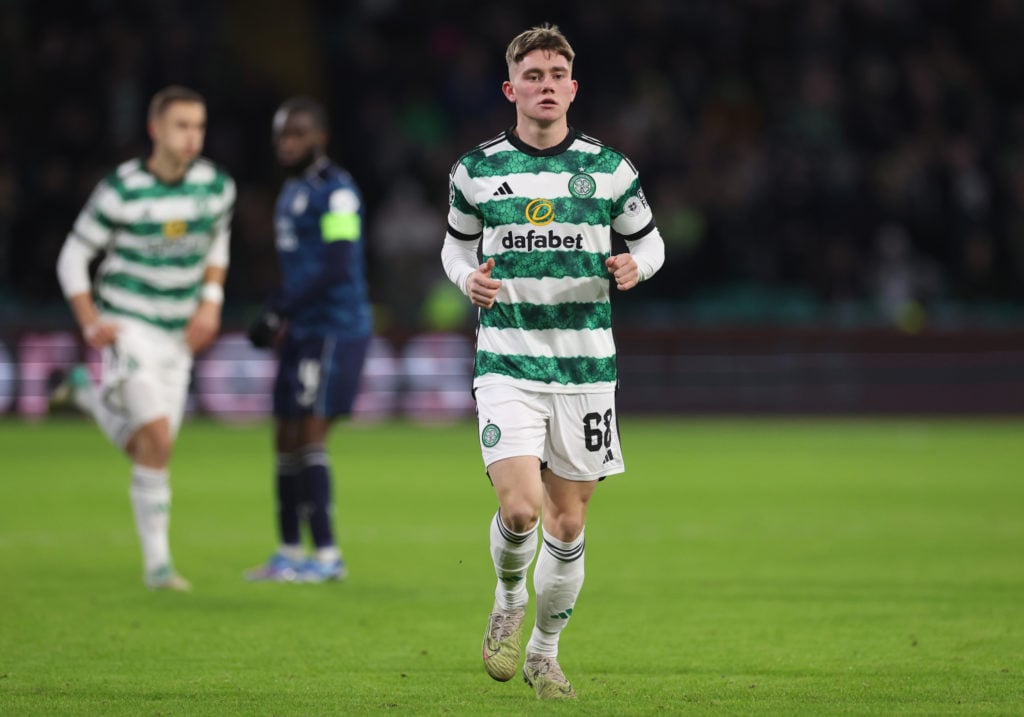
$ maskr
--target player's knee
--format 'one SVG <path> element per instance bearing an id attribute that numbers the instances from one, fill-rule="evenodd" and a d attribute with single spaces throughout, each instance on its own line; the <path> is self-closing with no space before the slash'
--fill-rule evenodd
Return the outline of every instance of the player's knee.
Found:
<path id="1" fill-rule="evenodd" d="M 533 529 L 536 525 L 539 519 L 539 510 L 525 501 L 521 503 L 503 506 L 501 512 L 503 521 L 510 530 L 517 533 L 525 533 Z"/>
<path id="2" fill-rule="evenodd" d="M 167 436 L 161 436 L 156 442 L 154 446 L 155 459 L 160 463 L 166 465 L 170 460 L 173 449 L 173 443 L 169 435 Z"/>
<path id="3" fill-rule="evenodd" d="M 150 442 L 135 446 L 134 449 L 129 451 L 133 461 L 141 465 L 153 467 L 160 467 L 168 465 L 170 461 L 172 450 L 170 443 L 160 442 Z"/>
<path id="4" fill-rule="evenodd" d="M 166 421 L 161 421 L 141 427 L 128 443 L 127 451 L 135 462 L 147 466 L 165 466 L 169 463 L 173 447 L 173 438 Z"/>
<path id="5" fill-rule="evenodd" d="M 550 521 L 546 521 L 545 528 L 555 539 L 565 542 L 573 542 L 582 532 L 584 528 L 584 517 L 580 515 L 564 513 L 553 517 Z"/>

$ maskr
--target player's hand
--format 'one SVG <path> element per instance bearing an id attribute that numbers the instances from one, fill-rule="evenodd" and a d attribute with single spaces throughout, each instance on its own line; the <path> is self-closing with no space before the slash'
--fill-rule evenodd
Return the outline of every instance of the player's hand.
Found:
<path id="1" fill-rule="evenodd" d="M 276 344 L 283 325 L 283 319 L 278 313 L 272 310 L 264 310 L 262 314 L 252 323 L 248 330 L 248 339 L 255 348 L 271 348 Z"/>
<path id="2" fill-rule="evenodd" d="M 220 327 L 221 305 L 211 302 L 201 302 L 185 328 L 185 340 L 192 353 L 197 353 L 206 348 L 215 340 Z"/>
<path id="3" fill-rule="evenodd" d="M 116 324 L 97 319 L 96 321 L 83 327 L 82 331 L 83 337 L 88 344 L 93 348 L 100 349 L 115 342 L 119 329 Z"/>
<path id="4" fill-rule="evenodd" d="M 635 260 L 628 252 L 611 256 L 605 262 L 608 271 L 615 280 L 617 288 L 622 291 L 628 290 L 636 286 L 639 282 L 639 270 Z"/>
<path id="5" fill-rule="evenodd" d="M 467 293 L 473 305 L 483 308 L 491 308 L 495 301 L 496 296 L 502 284 L 501 281 L 491 278 L 491 274 L 495 265 L 495 259 L 491 257 L 469 276 L 466 283 Z"/>

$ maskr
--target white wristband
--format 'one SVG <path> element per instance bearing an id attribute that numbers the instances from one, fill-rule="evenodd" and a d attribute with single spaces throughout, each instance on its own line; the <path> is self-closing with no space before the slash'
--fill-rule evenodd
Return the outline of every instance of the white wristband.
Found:
<path id="1" fill-rule="evenodd" d="M 223 304 L 224 298 L 224 291 L 221 284 L 214 282 L 207 282 L 202 285 L 200 293 L 200 300 L 217 304 Z"/>
<path id="2" fill-rule="evenodd" d="M 82 328 L 82 334 L 87 341 L 91 341 L 98 333 L 100 326 L 99 319 Z"/>

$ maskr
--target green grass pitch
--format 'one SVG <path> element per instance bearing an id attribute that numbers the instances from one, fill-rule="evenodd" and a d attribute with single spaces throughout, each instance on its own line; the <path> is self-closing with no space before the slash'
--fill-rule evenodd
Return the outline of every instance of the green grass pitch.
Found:
<path id="1" fill-rule="evenodd" d="M 480 465 L 474 426 L 340 425 L 332 435 L 338 531 L 352 573 L 345 583 L 321 585 L 246 584 L 241 572 L 266 558 L 274 547 L 269 425 L 228 426 L 199 421 L 185 424 L 173 463 L 172 545 L 178 567 L 196 586 L 191 594 L 149 593 L 143 588 L 128 495 L 128 465 L 91 424 L 75 418 L 36 424 L 0 423 L 0 715 L 735 714 L 1024 714 L 1024 422 L 1018 420 L 816 419 L 812 420 L 652 419 L 625 417 L 621 428 L 628 473 L 602 483 L 591 506 L 587 530 L 587 581 L 561 645 L 561 662 L 580 694 L 573 704 L 541 704 L 519 678 L 501 685 L 486 677 L 478 652 L 494 585 L 486 541 L 495 501 Z"/>

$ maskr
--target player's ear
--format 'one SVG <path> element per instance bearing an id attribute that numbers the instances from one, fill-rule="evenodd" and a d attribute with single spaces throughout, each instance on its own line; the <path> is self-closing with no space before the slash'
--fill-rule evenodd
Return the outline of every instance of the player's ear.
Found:
<path id="1" fill-rule="evenodd" d="M 514 88 L 511 82 L 506 80 L 502 84 L 502 92 L 508 101 L 514 103 L 516 101 Z"/>

